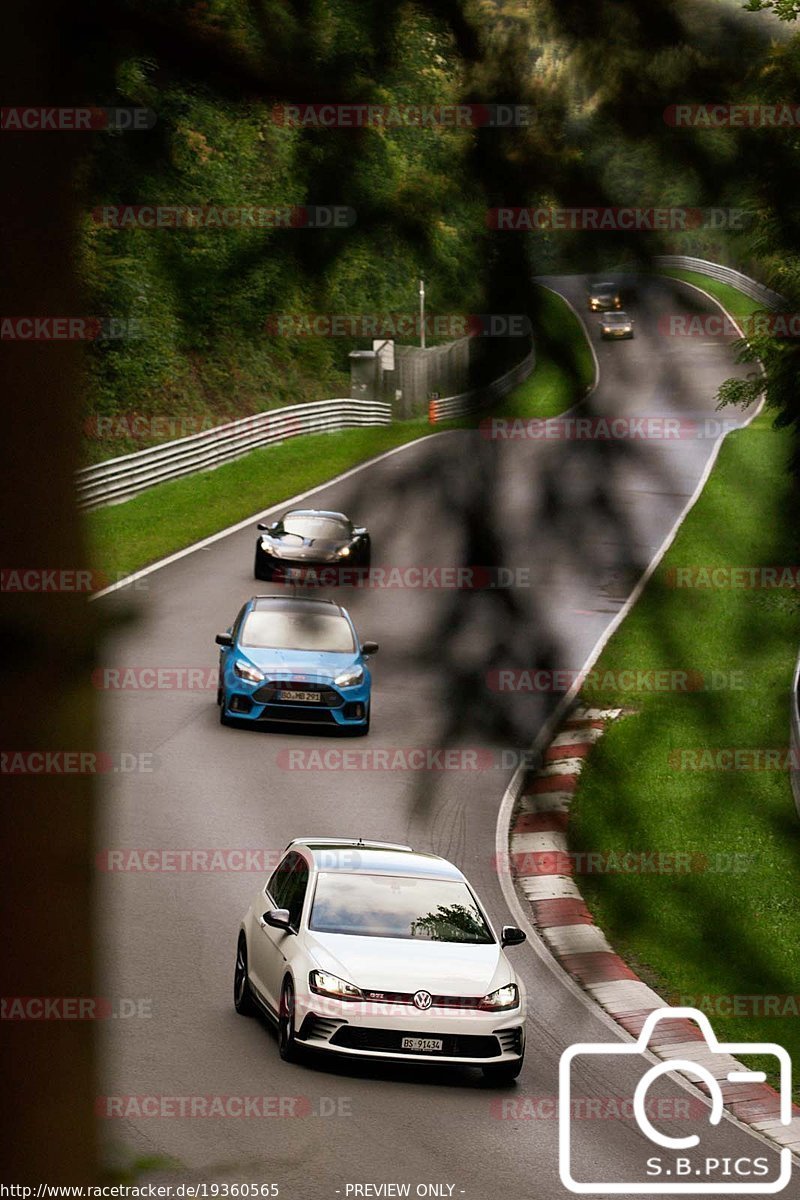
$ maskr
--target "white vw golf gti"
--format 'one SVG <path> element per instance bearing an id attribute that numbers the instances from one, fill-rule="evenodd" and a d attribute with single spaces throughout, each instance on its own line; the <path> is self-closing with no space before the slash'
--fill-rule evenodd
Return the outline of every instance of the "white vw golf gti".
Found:
<path id="1" fill-rule="evenodd" d="M 514 1079 L 522 1069 L 525 1041 L 525 992 L 503 950 L 525 940 L 524 932 L 507 925 L 498 939 L 481 905 L 462 873 L 445 859 L 400 845 L 348 839 L 307 838 L 292 840 L 274 873 L 253 899 L 239 930 L 233 995 L 238 1013 L 251 1016 L 260 1010 L 277 1025 L 280 1057 L 293 1062 L 306 1050 L 323 1051 L 346 1057 L 481 1067 L 488 1079 L 500 1083 Z"/>

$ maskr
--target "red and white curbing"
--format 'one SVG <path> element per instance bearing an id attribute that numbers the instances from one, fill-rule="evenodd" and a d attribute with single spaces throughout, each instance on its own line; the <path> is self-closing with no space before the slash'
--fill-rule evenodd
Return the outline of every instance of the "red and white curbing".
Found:
<path id="1" fill-rule="evenodd" d="M 567 844 L 569 809 L 586 756 L 611 722 L 623 714 L 623 709 L 578 708 L 572 711 L 544 753 L 542 766 L 528 776 L 516 805 L 510 840 L 511 869 L 519 890 L 528 901 L 535 924 L 546 945 L 565 970 L 631 1035 L 638 1036 L 649 1013 L 670 1006 L 614 952 L 602 930 L 595 925 L 572 874 Z M 729 1056 L 708 1051 L 700 1028 L 688 1019 L 659 1021 L 649 1047 L 660 1059 L 689 1058 L 707 1068 L 719 1082 L 726 1106 L 738 1120 L 756 1129 L 779 1146 L 800 1155 L 800 1107 L 793 1105 L 790 1125 L 781 1124 L 779 1094 L 766 1084 L 732 1083 L 726 1078 L 730 1071 L 747 1069 Z M 680 1072 L 707 1095 L 707 1085 L 687 1071 Z"/>

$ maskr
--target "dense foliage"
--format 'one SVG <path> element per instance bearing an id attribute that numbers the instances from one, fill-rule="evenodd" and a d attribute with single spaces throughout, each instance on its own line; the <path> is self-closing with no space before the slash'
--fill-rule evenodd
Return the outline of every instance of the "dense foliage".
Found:
<path id="1" fill-rule="evenodd" d="M 800 49 L 786 34 L 798 6 L 750 1 L 751 13 L 721 0 L 670 0 L 645 6 L 622 0 L 587 5 L 580 0 L 422 0 L 388 7 L 373 0 L 262 0 L 129 0 L 104 21 L 115 54 L 98 40 L 98 102 L 147 107 L 158 118 L 150 131 L 95 135 L 83 182 L 89 211 L 104 204 L 267 206 L 341 204 L 356 210 L 356 224 L 344 229 L 104 228 L 86 215 L 81 243 L 82 268 L 92 312 L 140 322 L 139 337 L 97 342 L 92 348 L 89 411 L 95 415 L 147 413 L 217 419 L 337 393 L 347 382 L 347 351 L 367 341 L 267 336 L 263 322 L 272 313 L 414 313 L 419 275 L 425 275 L 431 313 L 510 312 L 528 309 L 530 274 L 561 270 L 598 271 L 665 251 L 702 255 L 748 269 L 792 298 L 800 291 L 796 189 L 800 134 L 797 129 L 676 128 L 664 116 L 673 104 L 790 102 L 797 91 Z M 388 105 L 505 102 L 533 106 L 535 121 L 521 128 L 293 128 L 274 120 L 274 104 L 337 101 Z M 495 232 L 487 228 L 486 209 L 501 205 L 681 207 L 747 210 L 745 219 L 665 233 Z M 785 420 L 796 420 L 797 348 L 785 343 L 760 346 L 770 371 L 770 398 Z M 94 444 L 95 458 L 133 448 L 138 443 L 118 438 L 113 446 Z M 726 392 L 726 399 L 743 399 L 740 387 Z"/>

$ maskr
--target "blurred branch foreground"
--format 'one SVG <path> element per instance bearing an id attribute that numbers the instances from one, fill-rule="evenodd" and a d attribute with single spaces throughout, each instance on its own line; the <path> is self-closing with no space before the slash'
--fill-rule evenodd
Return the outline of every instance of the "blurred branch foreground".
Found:
<path id="1" fill-rule="evenodd" d="M 4 970 L 2 997 L 92 997 L 90 885 L 93 784 L 90 774 L 29 774 L 7 779 L 2 807 Z M 77 342 L 38 343 L 4 343 L 0 385 L 5 410 L 2 483 L 4 507 L 2 564 L 4 568 L 84 567 L 85 554 L 74 495 L 74 471 L 78 464 L 81 388 Z M 93 1021 L 2 1021 L 4 1157 L 3 1179 L 19 1184 L 91 1182 L 95 1174 L 93 1110 Z M 3 596 L 2 717 L 4 750 L 91 750 L 96 744 L 89 673 L 93 638 L 91 614 L 84 595 L 22 593 Z M 91 134 L 2 133 L 10 184 L 3 197 L 3 314 L 72 314 L 81 311 L 71 258 L 76 218 L 73 172 Z M 67 5 L 26 0 L 6 6 L 4 22 L 4 104 L 49 105 L 85 102 L 88 89 L 77 68 L 65 33 Z"/>

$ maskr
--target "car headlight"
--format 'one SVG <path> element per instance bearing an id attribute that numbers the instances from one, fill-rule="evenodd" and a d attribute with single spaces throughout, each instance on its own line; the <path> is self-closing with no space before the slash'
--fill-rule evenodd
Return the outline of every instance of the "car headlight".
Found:
<path id="1" fill-rule="evenodd" d="M 265 677 L 263 673 L 253 666 L 242 660 L 237 660 L 234 664 L 234 674 L 241 678 L 253 683 L 259 683 L 263 681 Z"/>
<path id="2" fill-rule="evenodd" d="M 350 555 L 351 551 L 350 547 L 346 546 L 337 551 L 339 557 L 344 558 L 348 557 Z"/>
<path id="3" fill-rule="evenodd" d="M 363 994 L 361 990 L 348 982 L 328 972 L 314 970 L 309 973 L 309 989 L 314 993 L 342 1000 L 363 1000 Z"/>
<path id="4" fill-rule="evenodd" d="M 344 687 L 349 687 L 354 686 L 362 682 L 364 677 L 364 671 L 362 667 L 358 666 L 348 670 L 335 677 L 334 681 L 337 686 Z"/>
<path id="5" fill-rule="evenodd" d="M 519 992 L 516 984 L 509 984 L 484 997 L 478 1007 L 484 1010 L 495 1011 L 516 1008 L 519 1003 Z"/>

